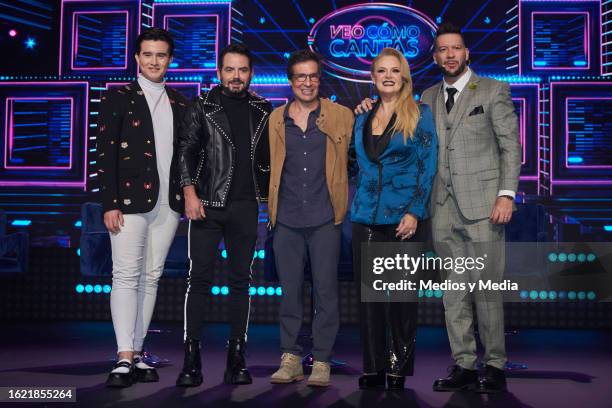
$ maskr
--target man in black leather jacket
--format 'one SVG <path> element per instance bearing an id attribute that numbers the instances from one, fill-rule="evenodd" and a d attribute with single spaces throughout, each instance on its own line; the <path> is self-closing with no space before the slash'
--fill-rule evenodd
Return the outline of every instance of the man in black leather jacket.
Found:
<path id="1" fill-rule="evenodd" d="M 249 384 L 253 381 L 246 367 L 244 355 L 250 306 L 249 288 L 253 255 L 257 238 L 258 214 L 258 202 L 267 202 L 269 171 L 268 121 L 271 108 L 270 102 L 248 91 L 253 74 L 251 53 L 244 45 L 229 45 L 219 54 L 218 75 L 221 85 L 201 94 L 187 111 L 180 134 L 179 149 L 179 165 L 185 200 L 185 212 L 189 220 L 189 251 L 190 267 L 185 304 L 185 356 L 184 367 L 177 380 L 177 386 L 196 386 L 201 384 L 200 333 L 205 316 L 206 298 L 210 292 L 220 239 L 224 239 L 229 265 L 227 275 L 231 299 L 229 309 L 230 331 L 229 347 L 224 382 L 230 384 Z"/>

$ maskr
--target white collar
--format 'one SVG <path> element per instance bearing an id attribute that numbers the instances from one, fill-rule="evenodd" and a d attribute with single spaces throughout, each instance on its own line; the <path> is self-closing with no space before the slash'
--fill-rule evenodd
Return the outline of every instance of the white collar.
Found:
<path id="1" fill-rule="evenodd" d="M 462 75 L 455 83 L 451 85 L 449 84 L 444 80 L 443 81 L 444 87 L 444 91 L 446 91 L 446 87 L 447 88 L 451 87 L 457 89 L 457 94 L 461 93 L 462 91 L 468 83 L 472 75 L 472 72 L 469 67 L 467 67 L 466 72 L 462 74 Z"/>
<path id="2" fill-rule="evenodd" d="M 158 91 L 158 92 L 164 89 L 165 87 L 165 79 L 161 82 L 154 82 L 148 79 L 144 76 L 139 74 L 138 81 L 139 84 L 143 90 L 146 89 L 152 91 Z"/>

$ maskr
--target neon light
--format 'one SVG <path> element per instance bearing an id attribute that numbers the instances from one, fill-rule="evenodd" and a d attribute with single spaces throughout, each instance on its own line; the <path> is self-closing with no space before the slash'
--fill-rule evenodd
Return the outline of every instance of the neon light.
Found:
<path id="1" fill-rule="evenodd" d="M 526 107 L 527 103 L 526 98 L 520 97 L 522 98 L 512 98 L 513 101 L 519 101 L 519 122 L 520 136 L 519 136 L 522 149 L 522 159 L 521 163 L 523 166 L 526 162 Z"/>
<path id="2" fill-rule="evenodd" d="M 608 169 L 612 168 L 612 165 L 582 165 L 578 163 L 583 163 L 583 159 L 580 157 L 569 157 L 569 140 L 570 136 L 569 131 L 569 100 L 595 100 L 593 101 L 602 100 L 612 100 L 612 97 L 566 97 L 565 100 L 565 153 L 566 161 L 565 166 L 569 169 L 573 168 L 588 169 Z M 574 163 L 579 165 L 571 166 L 570 163 L 574 164 Z"/>
<path id="3" fill-rule="evenodd" d="M 435 23 L 427 16 L 419 11 L 406 6 L 388 3 L 365 3 L 341 8 L 330 13 L 319 20 L 312 28 L 307 39 L 310 48 L 329 57 L 323 60 L 323 64 L 333 76 L 356 82 L 370 82 L 369 73 L 371 61 L 384 47 L 393 47 L 403 52 L 410 61 L 412 68 L 424 68 L 432 64 L 428 51 L 433 48 L 433 35 L 436 29 Z M 402 18 L 406 22 L 395 24 L 395 22 Z"/>
<path id="4" fill-rule="evenodd" d="M 210 5 L 227 6 L 227 34 L 228 32 L 226 44 L 230 44 L 231 38 L 230 34 L 232 31 L 232 5 L 231 1 L 224 0 L 214 1 L 205 1 L 191 0 L 183 1 L 171 0 L 157 1 L 157 0 L 152 4 L 151 19 L 155 26 L 156 22 L 155 17 L 160 7 L 170 7 L 170 10 L 184 9 L 180 6 L 203 6 Z M 220 28 L 220 23 L 217 24 L 217 35 L 215 47 L 215 51 L 219 49 L 219 38 L 222 31 Z M 203 69 L 185 69 L 185 71 L 212 71 L 211 67 Z M 157 23 L 166 27 L 165 21 L 157 22 Z M 216 14 L 219 22 L 221 19 L 220 14 Z M 189 15 L 185 14 L 185 16 L 193 16 L 193 14 Z M 178 69 L 174 69 L 171 71 L 178 71 Z M 216 66 L 216 57 L 215 59 L 215 68 Z"/>
<path id="5" fill-rule="evenodd" d="M 394 26 L 393 22 L 382 16 L 369 16 L 367 20 L 381 20 L 386 22 L 381 25 L 369 25 L 365 27 L 360 24 L 367 19 L 360 20 L 359 22 L 353 25 L 330 25 L 330 37 L 332 40 L 329 47 L 330 54 L 335 57 L 366 57 L 373 58 L 377 56 L 383 48 L 388 46 L 400 50 L 408 57 L 413 58 L 417 56 L 419 52 L 418 45 L 418 38 L 422 31 L 415 25 Z M 344 51 L 337 51 L 340 45 Z M 364 39 L 365 36 L 367 39 L 359 42 L 355 41 Z M 365 61 L 367 64 L 372 62 Z M 348 44 L 344 40 L 348 40 Z"/>
<path id="6" fill-rule="evenodd" d="M 267 98 L 265 99 L 271 102 L 275 101 L 279 101 L 278 105 L 275 105 L 273 102 L 272 105 L 275 106 L 280 106 L 284 104 L 288 103 L 289 98 L 282 98 L 270 97 L 272 98 Z"/>
<path id="7" fill-rule="evenodd" d="M 217 57 L 219 54 L 219 43 L 218 41 L 220 29 L 220 18 L 218 14 L 166 14 L 163 18 L 163 25 L 164 29 L 169 30 L 168 21 L 169 18 L 176 19 L 184 18 L 201 17 L 214 17 L 215 19 L 216 34 L 215 47 L 214 62 L 211 67 L 209 63 L 204 64 L 205 68 L 178 68 L 170 67 L 168 71 L 175 72 L 181 72 L 186 71 L 197 72 L 216 71 L 217 67 Z"/>
<path id="8" fill-rule="evenodd" d="M 32 222 L 31 220 L 13 220 L 11 223 L 12 226 L 30 226 Z"/>
<path id="9" fill-rule="evenodd" d="M 25 42 L 26 48 L 31 49 L 32 49 L 36 46 L 36 42 L 35 39 L 31 38 L 28 38 Z"/>
<path id="10" fill-rule="evenodd" d="M 94 10 L 90 11 L 77 11 L 72 14 L 73 23 L 72 28 L 72 36 L 71 65 L 71 71 L 88 71 L 111 70 L 126 70 L 128 63 L 128 46 L 129 24 L 129 10 L 106 11 L 102 10 Z M 74 67 L 75 60 L 78 54 L 79 44 L 78 45 L 79 35 L 77 22 L 79 15 L 85 15 L 88 14 L 125 14 L 125 44 L 124 61 L 123 66 L 117 67 L 113 66 L 109 67 Z"/>
<path id="11" fill-rule="evenodd" d="M 535 121 L 538 129 L 539 125 L 540 113 L 540 97 L 538 84 L 530 83 L 515 83 L 511 82 L 510 84 L 512 89 L 519 88 L 532 88 L 534 92 L 536 103 L 536 117 Z M 526 98 L 514 98 L 512 99 L 520 99 L 524 101 L 524 110 L 521 110 L 524 119 L 520 120 L 521 133 L 526 136 L 521 136 L 521 141 L 523 148 L 523 164 L 527 163 L 526 154 L 527 154 L 526 147 L 527 120 L 526 119 L 527 112 L 532 109 L 527 109 L 527 102 Z M 539 176 L 538 176 L 540 164 L 540 138 L 536 135 L 535 147 L 537 154 L 537 158 L 535 166 L 535 174 L 525 175 L 520 176 L 520 180 L 527 181 L 537 181 L 539 185 Z"/>
<path id="12" fill-rule="evenodd" d="M 547 70 L 590 70 L 590 11 L 554 12 L 541 12 L 533 11 L 531 14 L 531 53 L 532 69 Z M 536 45 L 535 44 L 533 28 L 534 30 L 534 15 L 584 15 L 584 55 L 587 62 L 583 65 L 577 66 L 574 62 L 574 66 L 570 67 L 560 67 L 548 66 L 545 61 L 535 61 L 534 54 Z M 545 65 L 539 65 L 543 63 Z"/>
<path id="13" fill-rule="evenodd" d="M 6 97 L 5 120 L 5 124 L 6 128 L 5 135 L 8 139 L 8 143 L 5 143 L 4 166 L 5 169 L 34 170 L 42 169 L 55 170 L 72 170 L 73 132 L 73 128 L 72 121 L 74 117 L 74 97 Z M 8 162 L 12 157 L 14 142 L 14 121 L 13 123 L 14 106 L 13 102 L 18 101 L 35 101 L 40 100 L 46 101 L 51 100 L 66 100 L 70 101 L 70 118 L 71 122 L 70 129 L 69 158 L 67 166 L 29 166 L 7 165 Z"/>
<path id="14" fill-rule="evenodd" d="M 185 88 L 190 86 L 194 86 L 197 90 L 196 96 L 201 93 L 201 82 L 172 82 L 166 81 L 165 84 L 172 88 Z M 104 88 L 101 88 L 106 90 L 123 86 L 128 84 L 131 82 L 106 82 Z"/>

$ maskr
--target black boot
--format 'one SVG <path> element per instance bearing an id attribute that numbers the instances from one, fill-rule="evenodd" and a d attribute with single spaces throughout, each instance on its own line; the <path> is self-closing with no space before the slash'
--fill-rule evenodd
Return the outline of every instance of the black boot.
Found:
<path id="1" fill-rule="evenodd" d="M 387 375 L 387 388 L 390 390 L 404 390 L 405 376 L 401 376 Z"/>
<path id="2" fill-rule="evenodd" d="M 239 385 L 252 383 L 252 378 L 247 368 L 244 355 L 245 351 L 245 341 L 242 339 L 230 339 L 229 343 L 226 368 L 224 375 L 224 383 L 228 384 Z"/>
<path id="3" fill-rule="evenodd" d="M 184 366 L 176 381 L 176 385 L 180 387 L 192 387 L 199 386 L 203 381 L 201 370 L 200 341 L 193 339 L 188 339 L 184 342 L 185 347 Z"/>
<path id="4" fill-rule="evenodd" d="M 478 380 L 478 375 L 477 371 L 463 368 L 457 365 L 451 367 L 449 376 L 445 378 L 436 380 L 433 385 L 433 391 L 451 392 L 463 390 L 471 390 L 476 387 Z"/>
<path id="5" fill-rule="evenodd" d="M 359 389 L 363 389 L 380 388 L 384 388 L 385 384 L 385 371 L 380 371 L 375 374 L 374 373 L 368 374 L 364 374 L 358 378 Z"/>

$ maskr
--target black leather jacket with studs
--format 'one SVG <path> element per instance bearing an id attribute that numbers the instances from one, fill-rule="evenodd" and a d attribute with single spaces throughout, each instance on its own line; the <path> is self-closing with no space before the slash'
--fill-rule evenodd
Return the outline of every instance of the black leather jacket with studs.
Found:
<path id="1" fill-rule="evenodd" d="M 199 198 L 205 207 L 225 207 L 231 185 L 235 167 L 235 149 L 227 116 L 221 103 L 220 95 L 222 86 L 217 86 L 209 91 L 205 91 L 192 103 L 184 117 L 179 140 L 178 160 L 181 186 L 194 185 Z M 270 102 L 253 93 L 249 93 L 249 117 L 244 119 L 249 121 L 251 137 L 251 164 L 256 197 L 259 202 L 266 202 L 268 195 L 269 173 L 270 169 L 269 161 L 268 120 L 272 108 Z"/>

